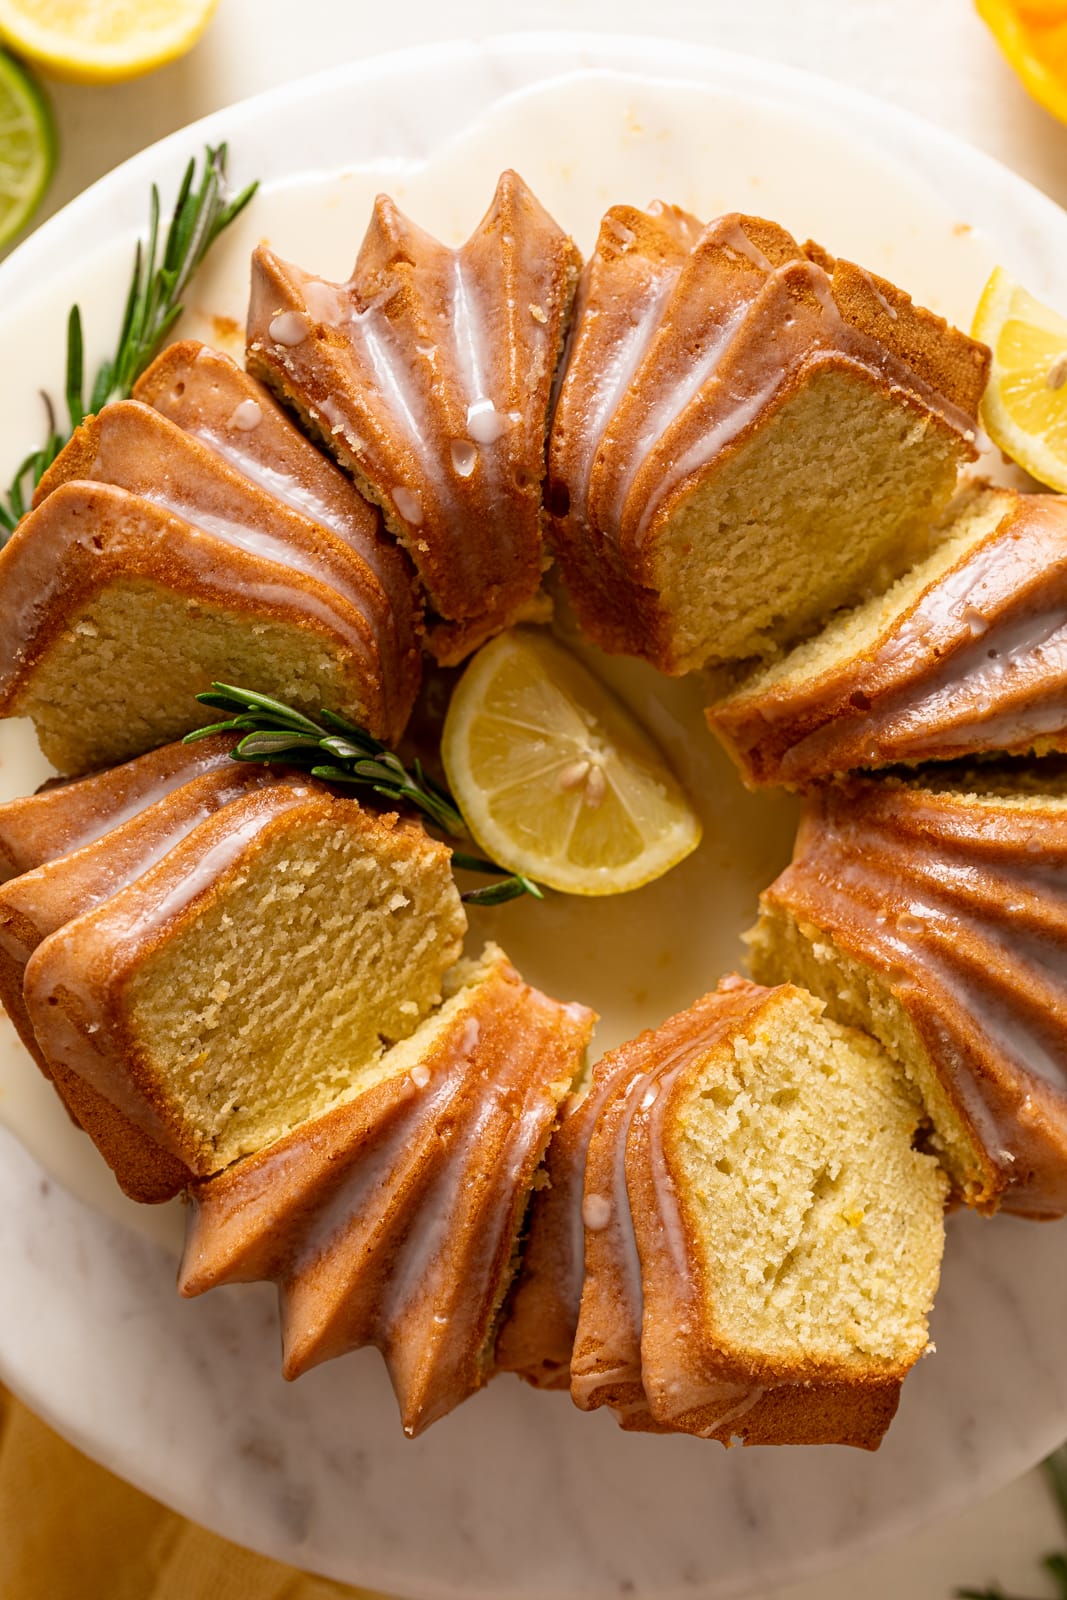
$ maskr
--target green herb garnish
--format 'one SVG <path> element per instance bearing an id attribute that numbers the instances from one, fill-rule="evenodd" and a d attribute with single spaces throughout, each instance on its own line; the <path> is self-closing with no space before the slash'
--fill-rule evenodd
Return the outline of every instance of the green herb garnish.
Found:
<path id="1" fill-rule="evenodd" d="M 182 296 L 215 240 L 248 204 L 258 185 L 253 182 L 231 199 L 226 178 L 227 146 L 223 144 L 205 151 L 203 171 L 197 180 L 195 159 L 187 166 L 160 253 L 160 200 L 157 186 L 152 186 L 147 240 L 138 241 L 129 293 L 114 355 L 100 366 L 86 402 L 84 386 L 84 348 L 80 308 L 75 304 L 68 316 L 65 397 L 69 424 L 58 425 L 52 397 L 43 396 L 49 430 L 44 444 L 22 461 L 5 496 L 0 497 L 0 546 L 28 509 L 36 485 L 82 421 L 111 401 L 128 398 L 137 379 L 148 366 L 183 312 Z"/>
<path id="2" fill-rule="evenodd" d="M 1052 1454 L 1043 1464 L 1043 1469 L 1067 1533 L 1067 1443 Z M 1042 1561 L 1043 1568 L 1053 1578 L 1057 1600 L 1067 1600 L 1067 1550 L 1046 1555 Z M 998 1585 L 983 1589 L 961 1588 L 954 1591 L 957 1600 L 1022 1600 L 1022 1597 L 1008 1596 Z"/>
<path id="3" fill-rule="evenodd" d="M 282 763 L 309 771 L 311 775 L 332 783 L 366 787 L 389 800 L 416 808 L 450 838 L 469 841 L 472 835 L 451 793 L 427 773 L 417 757 L 409 768 L 379 740 L 335 712 L 321 709 L 318 722 L 274 699 L 257 692 L 216 682 L 209 691 L 195 696 L 200 703 L 231 713 L 227 720 L 206 726 L 186 736 L 186 744 L 220 733 L 238 732 L 243 735 L 232 751 L 233 759 L 249 762 Z M 527 894 L 542 900 L 545 892 L 534 881 L 483 858 L 453 850 L 453 864 L 460 869 L 499 877 L 499 882 L 462 894 L 467 903 L 485 906 L 497 905 Z"/>

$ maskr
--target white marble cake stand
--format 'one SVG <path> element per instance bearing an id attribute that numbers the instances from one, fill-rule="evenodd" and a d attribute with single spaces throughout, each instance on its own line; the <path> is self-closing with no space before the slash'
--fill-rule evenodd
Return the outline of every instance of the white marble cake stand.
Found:
<path id="1" fill-rule="evenodd" d="M 98 1460 L 194 1519 L 240 1542 L 322 1573 L 425 1600 L 738 1594 L 799 1576 L 958 1507 L 1024 1470 L 1067 1431 L 1067 1229 L 953 1216 L 935 1330 L 938 1351 L 909 1380 L 898 1421 L 876 1457 L 842 1450 L 725 1452 L 695 1440 L 621 1435 L 608 1415 L 580 1416 L 563 1396 L 541 1396 L 503 1379 L 414 1444 L 401 1438 L 388 1385 L 372 1351 L 315 1371 L 291 1387 L 280 1382 L 272 1290 L 258 1285 L 183 1304 L 174 1294 L 175 1249 L 146 1234 L 131 1209 L 93 1204 L 59 1120 L 35 1154 L 0 1129 L 0 1376 L 55 1427 Z M 526 148 L 523 169 L 538 190 L 552 179 L 544 162 L 595 160 L 596 146 L 552 114 L 554 90 L 541 81 L 589 72 L 590 95 L 623 74 L 634 129 L 652 101 L 703 94 L 709 120 L 736 104 L 740 131 L 765 121 L 767 151 L 821 148 L 823 170 L 798 172 L 817 203 L 818 183 L 841 199 L 839 239 L 855 222 L 857 162 L 891 160 L 950 239 L 974 224 L 1038 293 L 1052 293 L 1067 250 L 1067 217 L 1006 171 L 951 139 L 845 89 L 772 66 L 658 42 L 539 35 L 469 46 L 436 47 L 341 69 L 219 114 L 133 160 L 45 226 L 0 269 L 0 347 L 5 348 L 4 450 L 13 461 L 33 438 L 32 395 L 41 381 L 59 387 L 60 319 L 74 286 L 101 317 L 120 295 L 125 272 L 90 272 L 141 225 L 148 182 L 170 188 L 187 155 L 207 139 L 229 138 L 244 170 L 276 180 L 349 163 L 426 159 L 501 98 L 521 90 L 544 94 L 544 161 Z M 0 750 L 0 786 L 12 793 L 36 781 L 31 761 Z M 935 271 L 904 280 L 931 296 Z M 907 223 L 871 264 L 888 265 Z M 714 905 L 693 906 L 694 940 Z M 657 929 L 641 930 L 651 959 Z M 724 165 L 739 157 L 721 144 Z"/>

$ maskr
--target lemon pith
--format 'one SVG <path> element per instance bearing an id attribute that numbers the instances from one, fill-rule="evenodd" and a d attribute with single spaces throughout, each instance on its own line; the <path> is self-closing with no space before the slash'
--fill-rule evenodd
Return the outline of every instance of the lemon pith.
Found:
<path id="1" fill-rule="evenodd" d="M 80 82 L 112 82 L 144 74 L 183 55 L 200 39 L 219 0 L 112 0 L 102 7 L 97 0 L 0 0 L 0 36 L 10 47 L 58 78 Z"/>
<path id="2" fill-rule="evenodd" d="M 442 755 L 450 786 L 480 847 L 510 870 L 527 874 L 547 886 L 574 894 L 601 895 L 628 891 L 662 875 L 692 851 L 700 840 L 700 822 L 657 747 L 626 709 L 585 667 L 545 633 L 516 629 L 493 640 L 470 663 L 452 698 L 444 728 Z"/>
<path id="3" fill-rule="evenodd" d="M 981 410 L 982 423 L 1000 448 L 1039 481 L 1061 491 L 1067 490 L 1067 319 L 1032 296 L 1002 268 L 996 269 L 985 286 L 974 320 L 973 335 L 990 345 L 994 361 Z"/>

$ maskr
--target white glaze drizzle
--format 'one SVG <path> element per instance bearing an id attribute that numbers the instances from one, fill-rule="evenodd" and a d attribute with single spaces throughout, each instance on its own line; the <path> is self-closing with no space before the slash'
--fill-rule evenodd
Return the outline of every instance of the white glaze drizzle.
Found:
<path id="1" fill-rule="evenodd" d="M 619 406 L 658 327 L 682 266 L 679 262 L 651 280 L 641 301 L 631 309 L 631 323 L 613 342 L 609 351 L 598 351 L 597 382 L 589 384 L 588 401 L 581 420 L 580 435 L 581 450 L 575 463 L 570 486 L 572 508 L 583 518 L 587 510 L 593 464 L 611 418 Z"/>

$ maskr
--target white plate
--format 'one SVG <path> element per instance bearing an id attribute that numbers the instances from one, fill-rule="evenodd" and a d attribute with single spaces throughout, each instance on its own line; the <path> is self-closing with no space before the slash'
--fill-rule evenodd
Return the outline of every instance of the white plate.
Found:
<path id="1" fill-rule="evenodd" d="M 0 1117 L 20 1134 L 0 1129 L 0 1373 L 15 1391 L 86 1452 L 196 1520 L 257 1549 L 336 1577 L 419 1598 L 724 1595 L 789 1580 L 959 1506 L 1020 1472 L 1067 1433 L 1067 1237 L 1063 1228 L 954 1216 L 935 1327 L 938 1350 L 909 1381 L 898 1420 L 878 1456 L 836 1450 L 724 1451 L 696 1440 L 622 1435 L 605 1412 L 592 1417 L 504 1378 L 414 1444 L 401 1438 L 386 1381 L 373 1351 L 328 1365 L 288 1387 L 280 1380 L 272 1291 L 257 1286 L 183 1303 L 173 1294 L 177 1207 L 149 1213 L 123 1202 L 10 1040 L 0 1050 Z M 534 35 L 483 44 L 435 47 L 346 67 L 218 114 L 137 157 L 49 222 L 0 269 L 0 345 L 6 357 L 0 423 L 6 468 L 37 438 L 36 388 L 62 389 L 62 324 L 69 300 L 80 298 L 96 351 L 113 323 L 151 180 L 171 193 L 183 163 L 207 140 L 229 139 L 236 176 L 262 175 L 268 188 L 194 296 L 190 329 L 232 337 L 211 315 L 242 317 L 248 245 L 262 233 L 310 267 L 343 274 L 355 250 L 373 189 L 386 186 L 426 224 L 455 240 L 478 219 L 501 165 L 513 163 L 586 246 L 604 204 L 662 194 L 706 215 L 729 208 L 760 210 L 901 280 L 922 300 L 965 322 L 992 259 L 1002 259 L 1041 293 L 1054 294 L 1067 250 L 1067 216 L 1010 173 L 941 133 L 842 88 L 777 67 L 658 41 Z M 708 834 L 699 857 L 662 884 L 620 903 L 509 907 L 481 919 L 477 932 L 497 931 L 534 981 L 599 1005 L 603 1046 L 685 1004 L 736 960 L 757 892 L 787 856 L 793 809 L 780 797 L 747 798 L 700 728 L 698 693 L 623 663 L 612 674 L 665 741 L 701 798 Z M 1 791 L 27 792 L 42 769 L 15 727 L 0 742 Z"/>

